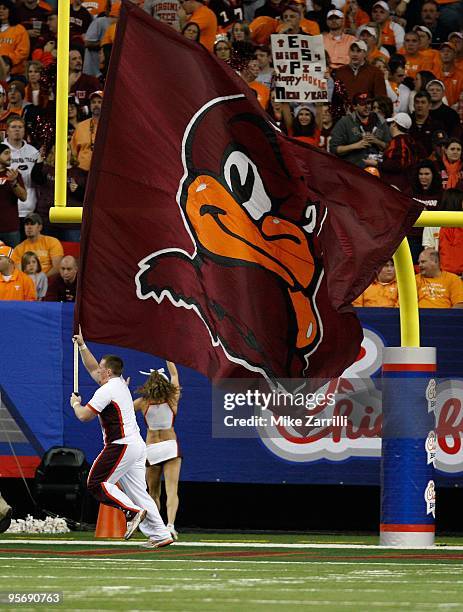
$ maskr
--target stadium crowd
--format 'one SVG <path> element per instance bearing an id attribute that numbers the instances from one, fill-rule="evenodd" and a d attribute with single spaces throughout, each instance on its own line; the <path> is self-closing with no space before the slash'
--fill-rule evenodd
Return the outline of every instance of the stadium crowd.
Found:
<path id="1" fill-rule="evenodd" d="M 265 110 L 284 133 L 356 165 L 422 202 L 427 210 L 463 210 L 463 0 L 204 0 L 131 0 L 155 18 L 207 50 L 240 74 Z M 79 226 L 53 225 L 47 220 L 54 193 L 54 146 L 57 38 L 57 0 L 0 0 L 0 253 L 0 299 L 74 301 L 78 271 Z M 103 99 L 105 79 L 120 11 L 120 2 L 108 0 L 71 0 L 70 11 L 69 96 L 67 206 L 82 206 Z M 420 306 L 436 308 L 463 307 L 463 228 L 415 228 L 408 237 L 417 272 L 416 279 Z M 325 51 L 328 100 L 320 103 L 296 104 L 276 101 L 270 36 L 276 33 L 322 35 Z M 398 306 L 398 297 L 393 262 L 388 262 L 370 288 L 354 302 L 356 306 Z"/>

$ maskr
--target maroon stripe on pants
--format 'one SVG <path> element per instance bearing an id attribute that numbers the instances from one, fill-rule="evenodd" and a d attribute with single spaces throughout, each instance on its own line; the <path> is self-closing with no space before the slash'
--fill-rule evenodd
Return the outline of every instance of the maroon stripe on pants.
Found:
<path id="1" fill-rule="evenodd" d="M 106 482 L 114 472 L 121 461 L 127 449 L 127 445 L 117 444 L 107 444 L 104 448 L 93 464 L 87 482 L 88 491 L 100 502 L 119 509 L 125 512 L 129 509 L 120 504 L 116 499 L 108 495 L 102 483 Z"/>

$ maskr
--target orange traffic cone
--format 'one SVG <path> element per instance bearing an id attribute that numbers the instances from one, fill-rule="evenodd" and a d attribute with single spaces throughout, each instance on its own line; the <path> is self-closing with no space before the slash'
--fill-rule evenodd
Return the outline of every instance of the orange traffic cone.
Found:
<path id="1" fill-rule="evenodd" d="M 124 513 L 120 510 L 104 504 L 100 504 L 97 523 L 95 533 L 95 538 L 122 538 L 126 531 L 126 519 Z"/>

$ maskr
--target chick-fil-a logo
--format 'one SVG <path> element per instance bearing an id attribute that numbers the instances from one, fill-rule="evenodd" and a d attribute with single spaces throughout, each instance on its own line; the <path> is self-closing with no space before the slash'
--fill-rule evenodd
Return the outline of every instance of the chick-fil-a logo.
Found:
<path id="1" fill-rule="evenodd" d="M 322 404 L 307 412 L 319 419 L 325 419 L 333 422 L 320 427 L 314 427 L 301 433 L 289 427 L 269 425 L 258 428 L 262 441 L 268 449 L 283 459 L 296 462 L 310 462 L 322 458 L 340 461 L 352 456 L 376 457 L 381 454 L 381 445 L 380 438 L 382 421 L 381 406 L 381 394 L 371 378 L 381 367 L 382 351 L 384 344 L 380 336 L 371 330 L 365 329 L 360 354 L 356 361 L 337 379 L 330 381 L 321 391 L 326 395 L 336 393 L 336 401 L 334 405 Z"/>
<path id="2" fill-rule="evenodd" d="M 437 436 L 437 452 L 434 464 L 437 469 L 447 472 L 454 473 L 463 471 L 463 450 L 462 446 L 463 424 L 463 381 L 459 380 L 446 380 L 441 382 L 437 383 L 436 398 L 433 411 L 435 415 L 436 425 L 435 429 Z"/>
<path id="3" fill-rule="evenodd" d="M 258 428 L 262 441 L 269 450 L 281 458 L 292 462 L 311 462 L 321 458 L 338 461 L 351 457 L 378 457 L 381 453 L 381 437 L 382 415 L 381 394 L 371 377 L 380 370 L 384 344 L 382 338 L 372 330 L 365 329 L 361 350 L 358 360 L 345 371 L 340 378 L 332 381 L 322 390 L 325 394 L 336 393 L 336 402 L 333 406 L 324 405 L 318 406 L 309 412 L 318 418 L 331 419 L 333 424 L 300 432 L 284 426 L 269 426 Z M 463 472 L 463 380 L 445 380 L 441 382 L 435 379 L 430 379 L 423 401 L 428 403 L 428 411 L 435 413 L 435 424 L 432 436 L 432 448 L 425 447 L 429 458 L 438 470 L 450 473 Z M 338 416 L 346 419 L 332 419 Z M 428 435 L 427 445 L 431 443 Z"/>

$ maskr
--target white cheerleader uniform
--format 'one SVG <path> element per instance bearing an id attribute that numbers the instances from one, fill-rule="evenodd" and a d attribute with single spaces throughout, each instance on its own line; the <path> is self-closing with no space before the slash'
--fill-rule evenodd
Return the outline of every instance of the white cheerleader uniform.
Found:
<path id="1" fill-rule="evenodd" d="M 148 406 L 144 412 L 144 416 L 146 424 L 149 430 L 166 430 L 173 427 L 175 419 L 175 415 L 168 403 L 164 402 L 165 403 Z M 177 439 L 171 439 L 147 445 L 147 462 L 151 465 L 158 465 L 170 460 L 181 456 Z"/>

